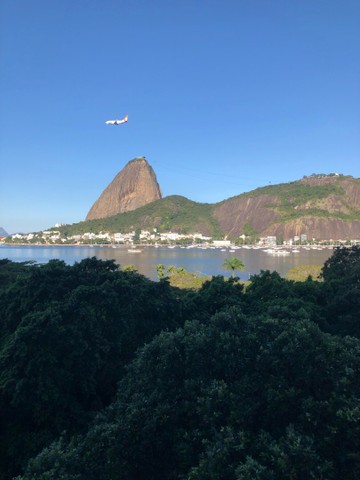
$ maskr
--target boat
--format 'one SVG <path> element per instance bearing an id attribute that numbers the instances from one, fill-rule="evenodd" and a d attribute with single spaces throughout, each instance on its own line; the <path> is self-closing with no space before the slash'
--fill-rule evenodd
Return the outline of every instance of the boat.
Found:
<path id="1" fill-rule="evenodd" d="M 272 248 L 274 249 L 270 248 L 269 249 L 265 249 L 264 252 L 274 255 L 281 256 L 285 255 L 289 255 L 290 253 L 289 251 L 280 249 Z"/>
<path id="2" fill-rule="evenodd" d="M 133 248 L 134 249 L 128 249 L 128 252 L 131 253 L 141 253 L 142 251 L 141 249 L 137 249 Z"/>

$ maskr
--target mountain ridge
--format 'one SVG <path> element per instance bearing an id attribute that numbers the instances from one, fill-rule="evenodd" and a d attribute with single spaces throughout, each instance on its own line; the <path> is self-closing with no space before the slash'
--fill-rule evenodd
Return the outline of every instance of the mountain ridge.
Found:
<path id="1" fill-rule="evenodd" d="M 275 185 L 260 187 L 252 191 L 235 196 L 218 203 L 215 209 L 215 216 L 219 220 L 221 229 L 229 235 L 235 237 L 240 235 L 245 222 L 250 223 L 254 230 L 263 236 L 272 235 L 285 238 L 290 238 L 297 235 L 305 234 L 310 238 L 325 239 L 360 238 L 360 180 L 350 176 L 335 174 L 308 176 L 296 181 Z"/>
<path id="2" fill-rule="evenodd" d="M 235 239 L 248 232 L 258 236 L 274 235 L 280 238 L 288 239 L 304 233 L 310 239 L 314 238 L 323 240 L 338 239 L 360 239 L 360 180 L 349 175 L 329 174 L 320 174 L 307 177 L 291 182 L 261 187 L 238 195 L 213 204 L 196 202 L 179 195 L 172 195 L 152 202 L 135 210 L 118 214 L 110 217 L 82 222 L 61 228 L 71 233 L 105 231 L 114 232 L 137 228 L 151 230 L 164 231 L 171 230 L 180 233 L 196 232 L 219 238 Z"/>

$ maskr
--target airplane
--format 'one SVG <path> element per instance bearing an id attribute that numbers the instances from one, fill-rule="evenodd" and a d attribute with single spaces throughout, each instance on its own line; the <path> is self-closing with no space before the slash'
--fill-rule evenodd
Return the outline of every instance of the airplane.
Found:
<path id="1" fill-rule="evenodd" d="M 111 125 L 117 125 L 125 123 L 128 121 L 128 115 L 126 115 L 123 119 L 119 120 L 115 119 L 117 120 L 109 120 L 105 122 L 106 124 Z"/>

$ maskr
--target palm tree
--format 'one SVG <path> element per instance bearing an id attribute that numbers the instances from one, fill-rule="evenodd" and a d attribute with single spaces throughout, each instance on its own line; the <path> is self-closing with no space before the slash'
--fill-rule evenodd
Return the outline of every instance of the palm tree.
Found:
<path id="1" fill-rule="evenodd" d="M 167 269 L 168 274 L 170 274 L 170 275 L 175 273 L 176 271 L 176 267 L 174 265 L 170 265 Z"/>
<path id="2" fill-rule="evenodd" d="M 163 264 L 158 264 L 156 267 L 157 274 L 160 280 L 165 277 L 165 265 Z"/>
<path id="3" fill-rule="evenodd" d="M 222 266 L 227 270 L 232 270 L 232 278 L 236 277 L 235 276 L 235 270 L 242 271 L 244 270 L 245 266 L 243 262 L 237 258 L 235 257 L 231 257 L 230 259 L 226 259 L 223 264 Z"/>

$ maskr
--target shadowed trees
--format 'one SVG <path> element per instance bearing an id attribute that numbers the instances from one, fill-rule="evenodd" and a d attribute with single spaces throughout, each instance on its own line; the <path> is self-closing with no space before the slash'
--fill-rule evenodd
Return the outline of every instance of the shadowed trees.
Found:
<path id="1" fill-rule="evenodd" d="M 272 272 L 265 271 L 253 277 L 246 289 L 234 279 L 220 276 L 206 282 L 197 290 L 173 288 L 166 278 L 154 283 L 135 272 L 120 271 L 114 263 L 90 259 L 71 266 L 55 260 L 44 265 L 12 265 L 8 262 L 0 262 L 0 402 L 0 478 L 9 479 L 23 472 L 22 480 L 75 480 L 230 479 L 303 479 L 354 480 L 360 477 L 359 382 L 360 358 L 359 321 L 359 249 L 338 249 L 324 267 L 322 283 L 309 278 L 304 282 L 289 281 Z"/>
<path id="2" fill-rule="evenodd" d="M 146 480 L 177 478 L 204 479 L 270 479 L 319 478 L 355 480 L 360 473 L 360 427 L 356 420 L 360 391 L 356 373 L 360 366 L 359 341 L 350 338 L 342 339 L 323 334 L 312 322 L 299 318 L 278 320 L 267 316 L 246 316 L 234 308 L 217 314 L 206 323 L 188 322 L 184 328 L 172 333 L 162 333 L 140 351 L 120 383 L 116 402 L 101 415 L 86 433 L 67 444 L 58 442 L 31 463 L 22 480 L 49 478 L 49 471 L 56 472 L 56 478 Z"/>
<path id="3" fill-rule="evenodd" d="M 167 284 L 153 282 L 136 273 L 119 271 L 113 261 L 103 261 L 93 258 L 84 260 L 73 266 L 69 266 L 60 261 L 52 261 L 45 265 L 24 267 L 24 272 L 13 281 L 9 282 L 0 295 L 0 428 L 1 462 L 5 471 L 16 472 L 27 459 L 65 430 L 69 433 L 81 431 L 94 414 L 115 399 L 116 386 L 123 373 L 123 368 L 132 358 L 136 349 L 164 329 L 174 329 L 183 323 L 181 301 Z"/>
<path id="4" fill-rule="evenodd" d="M 360 338 L 360 246 L 353 246 L 351 247 L 339 247 L 334 250 L 333 254 L 325 263 L 323 268 L 322 275 L 324 282 L 324 298 L 326 299 L 324 328 L 328 331 L 332 333 L 344 335 L 353 335 Z"/>

